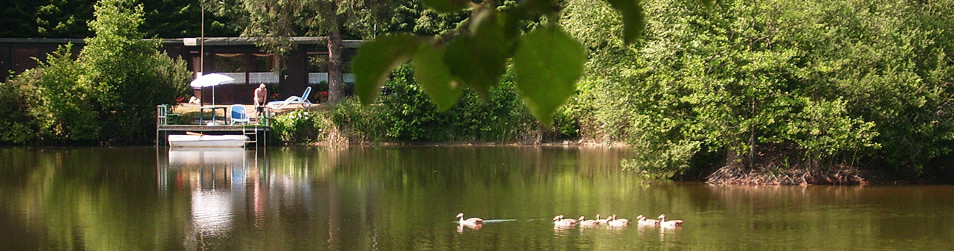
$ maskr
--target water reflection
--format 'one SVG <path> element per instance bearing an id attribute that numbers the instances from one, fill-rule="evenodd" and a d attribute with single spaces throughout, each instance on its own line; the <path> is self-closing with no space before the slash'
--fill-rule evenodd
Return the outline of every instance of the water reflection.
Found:
<path id="1" fill-rule="evenodd" d="M 252 154 L 254 159 L 258 155 L 241 148 L 172 148 L 167 151 L 168 160 L 166 165 L 157 166 L 159 175 L 157 181 L 161 192 L 168 193 L 170 186 L 177 190 L 191 190 L 191 212 L 193 228 L 203 237 L 220 235 L 230 230 L 234 216 L 233 203 L 245 201 L 243 192 L 248 182 L 258 188 L 258 173 L 256 168 L 250 168 L 249 164 L 255 165 L 255 161 L 249 162 L 248 154 Z M 262 193 L 253 193 L 251 199 L 253 204 L 262 204 Z"/>
<path id="2" fill-rule="evenodd" d="M 643 181 L 619 170 L 618 161 L 628 153 L 596 148 L 507 147 L 379 147 L 338 149 L 316 148 L 278 148 L 253 150 L 138 148 L 0 148 L 0 158 L 9 163 L 0 169 L 0 250 L 21 249 L 38 245 L 37 249 L 128 249 L 139 250 L 256 249 L 400 249 L 606 249 L 685 248 L 716 249 L 761 248 L 804 249 L 949 249 L 954 246 L 954 210 L 954 187 L 741 187 Z M 688 222 L 681 228 L 640 227 L 555 229 L 551 216 L 612 215 L 633 219 L 636 215 L 658 215 L 662 213 Z M 452 217 L 460 212 L 487 220 L 478 228 L 462 225 Z M 915 221 L 920 225 L 897 223 Z"/>

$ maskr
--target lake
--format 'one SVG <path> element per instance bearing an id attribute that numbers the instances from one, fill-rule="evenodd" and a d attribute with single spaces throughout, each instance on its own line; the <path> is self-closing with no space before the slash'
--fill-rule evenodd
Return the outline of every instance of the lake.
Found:
<path id="1" fill-rule="evenodd" d="M 324 250 L 517 249 L 737 249 L 807 249 L 854 250 L 859 249 L 954 250 L 954 186 L 784 187 L 713 186 L 700 183 L 651 182 L 619 169 L 619 161 L 630 156 L 626 149 L 582 147 L 470 146 L 398 146 L 393 147 L 226 149 L 178 149 L 143 147 L 85 148 L 0 148 L 0 249 L 187 250 L 223 249 L 237 250 L 312 249 Z M 654 218 L 662 213 L 687 223 L 676 229 L 637 226 L 555 229 L 551 219 L 560 213 L 570 218 L 614 215 L 631 219 L 641 214 Z M 457 224 L 455 216 L 462 212 L 467 217 L 480 217 L 486 221 L 479 228 Z"/>

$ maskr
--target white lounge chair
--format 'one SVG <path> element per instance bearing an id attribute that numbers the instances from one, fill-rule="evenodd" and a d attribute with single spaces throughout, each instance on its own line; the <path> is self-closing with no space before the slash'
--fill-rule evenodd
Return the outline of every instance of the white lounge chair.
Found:
<path id="1" fill-rule="evenodd" d="M 249 124 L 250 120 L 246 112 L 245 105 L 236 104 L 231 106 L 231 116 L 230 121 L 231 119 L 230 125 L 237 123 L 244 123 Z"/>
<path id="2" fill-rule="evenodd" d="M 292 96 L 283 101 L 273 101 L 268 103 L 268 106 L 273 109 L 283 109 L 285 106 L 297 104 L 302 106 L 306 104 L 310 105 L 311 103 L 308 98 L 311 91 L 311 87 L 307 87 L 304 92 L 302 96 Z"/>

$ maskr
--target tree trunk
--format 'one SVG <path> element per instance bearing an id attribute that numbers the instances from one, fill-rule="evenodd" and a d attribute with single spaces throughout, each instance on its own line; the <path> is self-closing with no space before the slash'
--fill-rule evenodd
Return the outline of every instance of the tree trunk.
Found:
<path id="1" fill-rule="evenodd" d="M 341 63 L 341 54 L 342 40 L 340 32 L 340 25 L 334 23 L 334 26 L 328 37 L 327 48 L 328 46 L 328 85 L 329 89 L 328 96 L 329 94 L 328 101 L 330 105 L 336 105 L 344 95 L 343 90 L 343 77 Z"/>

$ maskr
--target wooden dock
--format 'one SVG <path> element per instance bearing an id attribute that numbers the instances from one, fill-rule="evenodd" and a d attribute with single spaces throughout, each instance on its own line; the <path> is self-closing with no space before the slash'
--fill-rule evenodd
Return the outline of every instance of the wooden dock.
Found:
<path id="1" fill-rule="evenodd" d="M 169 111 L 168 106 L 160 105 L 157 108 L 157 119 L 156 146 L 168 146 L 168 135 L 183 135 L 189 133 L 198 133 L 212 135 L 244 135 L 249 138 L 245 145 L 264 146 L 268 144 L 268 137 L 271 129 L 268 125 L 256 124 L 241 124 L 231 125 L 225 124 L 226 120 L 220 120 L 214 125 L 177 125 L 169 124 Z"/>
<path id="2" fill-rule="evenodd" d="M 244 135 L 248 137 L 247 145 L 262 146 L 267 145 L 267 138 L 271 127 L 259 125 L 157 125 L 157 140 L 156 145 L 163 146 L 169 145 L 167 139 L 169 135 L 184 135 L 188 132 L 212 135 Z"/>

